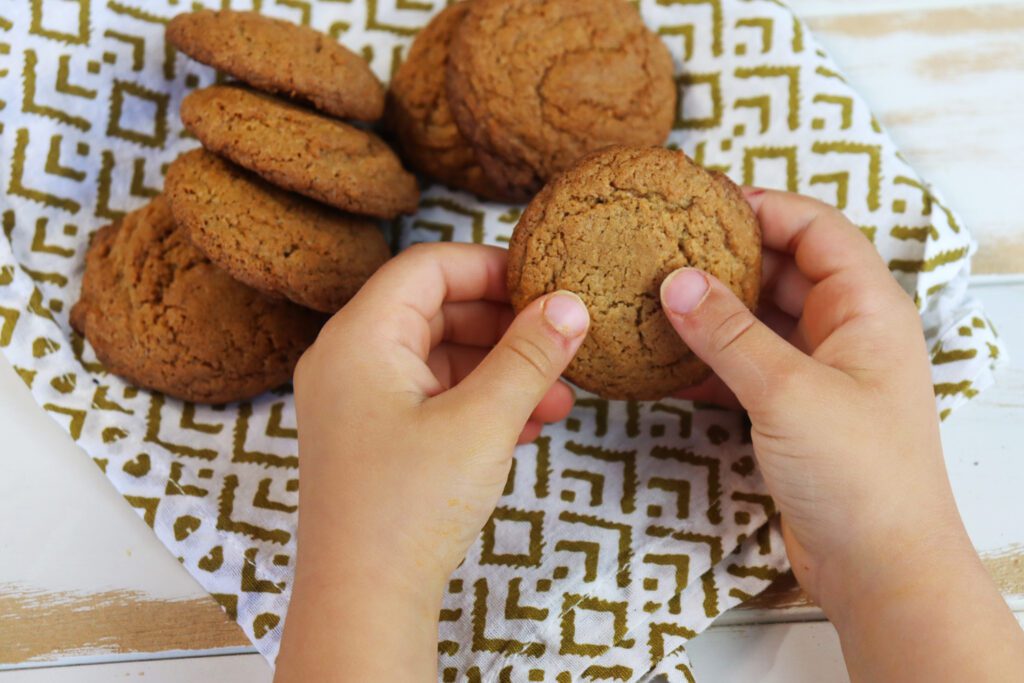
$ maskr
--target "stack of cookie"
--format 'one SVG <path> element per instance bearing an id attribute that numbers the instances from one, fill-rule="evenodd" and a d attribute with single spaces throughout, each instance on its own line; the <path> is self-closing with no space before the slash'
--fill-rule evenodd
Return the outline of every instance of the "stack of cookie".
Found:
<path id="1" fill-rule="evenodd" d="M 168 168 L 164 195 L 96 235 L 87 256 L 81 297 L 71 313 L 72 326 L 90 340 L 97 356 L 110 371 L 142 386 L 195 402 L 220 403 L 245 399 L 287 381 L 303 351 L 313 342 L 326 314 L 337 311 L 391 254 L 375 220 L 415 211 L 419 198 L 417 182 L 387 145 L 373 134 L 338 119 L 372 122 L 383 116 L 385 91 L 364 60 L 322 33 L 250 12 L 200 11 L 175 18 L 167 27 L 167 41 L 185 53 L 263 92 L 240 85 L 217 85 L 192 92 L 181 105 L 182 121 L 205 147 L 183 154 Z"/>
<path id="2" fill-rule="evenodd" d="M 467 0 L 447 7 L 420 33 L 390 86 L 385 120 L 398 141 L 405 160 L 411 167 L 452 187 L 468 190 L 486 198 L 512 202 L 527 201 L 546 183 L 588 153 L 610 145 L 651 146 L 665 143 L 676 116 L 677 94 L 671 55 L 659 37 L 647 28 L 634 5 L 622 0 Z"/>
<path id="3" fill-rule="evenodd" d="M 216 264 L 250 286 L 326 313 L 337 311 L 388 256 L 386 244 L 373 222 L 354 215 L 388 219 L 415 211 L 419 198 L 417 182 L 387 145 L 371 133 L 338 120 L 343 118 L 372 123 L 384 113 L 384 89 L 363 59 L 321 32 L 250 12 L 200 11 L 177 16 L 167 27 L 167 40 L 182 52 L 264 92 L 237 85 L 217 85 L 192 92 L 181 105 L 181 120 L 206 148 L 180 157 L 167 172 L 166 189 L 175 221 L 188 231 L 195 245 Z"/>

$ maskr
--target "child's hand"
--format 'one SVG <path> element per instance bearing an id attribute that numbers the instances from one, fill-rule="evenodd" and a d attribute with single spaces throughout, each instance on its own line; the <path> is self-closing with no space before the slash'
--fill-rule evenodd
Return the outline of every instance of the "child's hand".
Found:
<path id="1" fill-rule="evenodd" d="M 762 224 L 766 286 L 762 299 L 762 316 L 781 336 L 755 318 L 729 290 L 711 276 L 685 268 L 663 282 L 662 304 L 683 340 L 717 372 L 708 382 L 682 396 L 744 407 L 749 412 L 755 453 L 771 493 L 781 511 L 787 550 L 798 580 L 838 627 L 853 680 L 964 680 L 1009 680 L 984 675 L 1024 674 L 1020 632 L 979 562 L 960 521 L 944 467 L 929 362 L 917 311 L 869 242 L 840 212 L 819 202 L 789 194 L 748 190 L 747 196 Z M 1008 657 L 989 654 L 1016 641 L 1017 650 L 1002 650 Z"/>
<path id="2" fill-rule="evenodd" d="M 491 514 L 506 482 L 515 444 L 536 438 L 543 423 L 564 419 L 573 405 L 573 392 L 557 380 L 582 342 L 590 321 L 585 307 L 577 296 L 558 292 L 538 299 L 515 318 L 506 296 L 506 251 L 457 243 L 411 248 L 384 266 L 328 324 L 296 369 L 295 384 L 302 489 L 296 578 L 278 675 L 293 680 L 326 680 L 324 673 L 346 671 L 347 680 L 412 680 L 418 672 L 426 681 L 436 676 L 437 615 L 445 583 Z M 346 621 L 361 625 L 338 639 L 335 628 Z M 324 653 L 323 658 L 298 656 L 311 648 Z"/>

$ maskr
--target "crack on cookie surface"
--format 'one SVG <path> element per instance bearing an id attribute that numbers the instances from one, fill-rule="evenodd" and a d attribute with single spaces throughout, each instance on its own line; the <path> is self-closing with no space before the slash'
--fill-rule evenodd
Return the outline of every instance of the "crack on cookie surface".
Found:
<path id="1" fill-rule="evenodd" d="M 420 200 L 416 178 L 405 170 L 392 150 L 373 134 L 282 101 L 238 86 L 213 86 L 192 92 L 181 104 L 182 122 L 207 148 L 260 175 L 270 182 L 347 211 L 384 218 L 415 211 Z"/>
<path id="2" fill-rule="evenodd" d="M 390 256 L 390 250 L 382 233 L 372 221 L 338 212 L 330 208 L 269 185 L 255 175 L 201 149 L 181 155 L 168 170 L 165 187 L 175 222 L 187 231 L 193 243 L 210 259 L 237 279 L 267 294 L 288 298 L 303 306 L 327 313 L 336 312 Z"/>
<path id="3" fill-rule="evenodd" d="M 679 339 L 661 309 L 659 292 L 662 279 L 679 267 L 693 266 L 710 272 L 731 287 L 751 309 L 756 304 L 760 277 L 760 232 L 752 212 L 741 195 L 679 153 L 659 148 L 619 148 L 593 154 L 547 186 L 530 205 L 515 229 L 510 247 L 509 291 L 518 310 L 538 296 L 562 288 L 578 293 L 587 304 L 593 318 L 589 334 L 566 374 L 584 388 L 610 398 L 658 398 L 703 379 L 709 371 Z"/>
<path id="4" fill-rule="evenodd" d="M 594 0 L 584 3 L 567 0 L 475 0 L 453 40 L 447 78 L 449 98 L 458 127 L 476 148 L 481 165 L 495 183 L 523 196 L 534 192 L 542 182 L 568 167 L 583 154 L 611 143 L 634 144 L 661 144 L 671 130 L 677 96 L 671 57 L 659 37 L 648 30 L 634 8 L 617 0 Z"/>
<path id="5" fill-rule="evenodd" d="M 110 371 L 136 384 L 187 400 L 216 403 L 245 399 L 286 382 L 303 350 L 314 340 L 323 318 L 287 302 L 271 299 L 237 282 L 211 264 L 190 242 L 184 232 L 175 227 L 166 200 L 161 194 L 148 205 L 126 216 L 102 247 L 88 252 L 81 301 L 85 311 L 77 320 L 99 359 Z"/>

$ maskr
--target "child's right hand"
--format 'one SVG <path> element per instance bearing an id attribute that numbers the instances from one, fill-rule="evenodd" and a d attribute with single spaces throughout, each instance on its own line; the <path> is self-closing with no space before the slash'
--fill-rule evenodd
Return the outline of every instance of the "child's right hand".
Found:
<path id="1" fill-rule="evenodd" d="M 917 311 L 868 240 L 838 211 L 814 200 L 785 193 L 746 190 L 763 228 L 765 278 L 762 315 L 782 336 L 755 318 L 725 285 L 701 272 L 685 268 L 669 276 L 662 286 L 662 302 L 669 319 L 688 346 L 714 369 L 715 377 L 682 397 L 741 405 L 749 412 L 755 453 L 768 486 L 782 514 L 787 551 L 799 582 L 838 627 L 853 680 L 949 680 L 962 673 L 985 671 L 973 644 L 983 644 L 992 675 L 1024 674 L 1024 638 L 977 557 L 961 523 L 945 472 L 928 356 Z M 1003 659 L 990 657 L 991 643 L 1014 644 Z M 949 645 L 954 631 L 961 649 Z M 941 643 L 942 654 L 929 654 Z"/>

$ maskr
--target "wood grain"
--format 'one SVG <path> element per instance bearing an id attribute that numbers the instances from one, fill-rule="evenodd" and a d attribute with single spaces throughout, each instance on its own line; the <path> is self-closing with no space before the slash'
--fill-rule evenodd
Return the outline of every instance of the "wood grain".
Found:
<path id="1" fill-rule="evenodd" d="M 56 661 L 64 657 L 88 654 L 154 652 L 172 650 L 205 650 L 214 648 L 246 646 L 250 644 L 241 630 L 211 597 L 196 599 L 154 599 L 135 591 L 118 590 L 98 593 L 48 592 L 33 590 L 14 584 L 1 584 L 0 589 L 0 622 L 2 629 L 0 640 L 0 666 L 33 661 Z"/>
<path id="2" fill-rule="evenodd" d="M 973 6 L 964 6 L 961 2 L 958 6 L 937 9 L 933 7 L 916 11 L 886 9 L 879 12 L 813 17 L 808 20 L 813 29 L 826 33 L 865 38 L 875 38 L 896 33 L 910 33 L 920 37 L 943 36 L 957 36 L 976 31 L 995 33 L 1015 32 L 1024 30 L 1024 11 L 1016 4 L 979 3 Z"/>
<path id="3" fill-rule="evenodd" d="M 193 682 L 238 683 L 271 683 L 274 673 L 260 654 L 235 654 L 213 656 L 92 663 L 86 665 L 28 668 L 0 672 L 0 683 L 109 683 L 113 681 L 134 681 L 140 683 L 189 683 Z"/>
<path id="4" fill-rule="evenodd" d="M 1024 545 L 1015 544 L 1002 552 L 990 554 L 982 557 L 983 562 L 1002 592 L 1006 594 L 1024 595 Z"/>
<path id="5" fill-rule="evenodd" d="M 960 213 L 980 244 L 973 262 L 974 273 L 1024 274 L 1024 214 L 1016 207 L 1020 178 L 1024 176 L 1024 128 L 1021 122 L 1020 96 L 1024 88 L 1024 2 L 939 3 L 933 8 L 912 0 L 896 0 L 888 10 L 877 3 L 845 3 L 858 9 L 808 17 L 810 27 L 894 138 L 911 165 Z"/>
<path id="6" fill-rule="evenodd" d="M 830 17 L 841 17 L 858 16 L 870 14 L 962 8 L 980 4 L 989 5 L 1021 6 L 1021 0 L 938 0 L 785 0 L 786 4 L 801 17 L 812 18 L 821 16 Z"/>
<path id="7" fill-rule="evenodd" d="M 1024 545 L 1015 544 L 1001 551 L 982 554 L 980 558 L 1002 594 L 1009 597 L 1024 596 Z M 814 603 L 800 587 L 791 572 L 786 572 L 777 579 L 761 594 L 743 604 L 738 610 L 778 610 L 794 608 L 815 607 Z"/>

